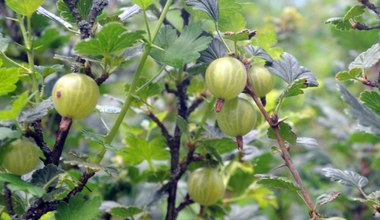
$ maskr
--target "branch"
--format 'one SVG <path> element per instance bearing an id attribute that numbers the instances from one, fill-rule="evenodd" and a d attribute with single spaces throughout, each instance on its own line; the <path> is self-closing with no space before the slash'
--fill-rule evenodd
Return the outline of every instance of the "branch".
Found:
<path id="1" fill-rule="evenodd" d="M 79 181 L 80 183 L 74 189 L 69 192 L 67 196 L 62 200 L 66 202 L 67 202 L 78 193 L 82 191 L 85 186 L 90 178 L 95 175 L 95 172 L 91 171 L 92 172 L 84 172 L 81 177 Z"/>
<path id="2" fill-rule="evenodd" d="M 72 123 L 72 119 L 67 117 L 63 117 L 61 120 L 55 144 L 53 150 L 50 155 L 51 160 L 51 164 L 52 163 L 57 166 L 59 165 L 59 161 L 64 147 L 64 144 L 66 140 L 68 134 Z"/>
<path id="3" fill-rule="evenodd" d="M 369 9 L 373 11 L 378 17 L 380 20 L 380 8 L 376 6 L 376 5 L 372 3 L 368 0 L 358 0 L 358 1 Z"/>
<path id="4" fill-rule="evenodd" d="M 176 211 L 176 215 L 178 215 L 178 213 L 189 205 L 195 202 L 190 198 L 189 194 L 186 194 L 185 198 L 184 199 L 178 206 L 175 211 Z"/>
<path id="5" fill-rule="evenodd" d="M 41 120 L 38 120 L 34 122 L 30 125 L 33 127 L 33 131 L 29 129 L 27 130 L 25 135 L 28 137 L 32 137 L 37 145 L 42 151 L 46 159 L 44 160 L 43 161 L 45 165 L 52 163 L 50 156 L 51 152 L 50 148 L 49 148 L 44 140 L 43 135 L 41 123 Z"/>
<path id="6" fill-rule="evenodd" d="M 279 127 L 278 116 L 276 115 L 269 117 L 269 116 L 260 100 L 253 91 L 248 79 L 247 87 L 246 85 L 245 91 L 252 97 L 256 104 L 259 108 L 268 123 L 271 127 L 275 135 L 278 144 L 281 150 L 283 160 L 285 161 L 285 164 L 288 168 L 299 187 L 300 187 L 302 196 L 305 202 L 309 209 L 309 213 L 312 218 L 320 215 L 315 208 L 315 206 L 298 172 L 291 159 L 288 146 L 285 144 L 280 134 Z"/>
<path id="7" fill-rule="evenodd" d="M 194 100 L 190 106 L 187 111 L 187 114 L 188 116 L 195 110 L 203 103 L 205 98 L 207 98 L 207 95 L 204 93 L 203 93 L 199 96 L 201 97 L 198 97 Z"/>
<path id="8" fill-rule="evenodd" d="M 100 14 L 103 10 L 108 4 L 108 0 L 94 0 L 90 11 L 87 18 L 87 22 L 93 27 L 95 21 L 97 16 L 100 15 Z"/>
<path id="9" fill-rule="evenodd" d="M 12 193 L 8 187 L 8 183 L 6 181 L 4 184 L 4 192 L 5 206 L 6 210 L 8 213 L 8 214 L 12 216 L 16 214 L 15 213 L 12 202 Z"/>
<path id="10" fill-rule="evenodd" d="M 167 142 L 169 145 L 173 137 L 170 135 L 167 129 L 163 123 L 151 112 L 150 111 L 147 115 L 151 120 L 157 124 L 157 125 L 161 130 L 161 132 L 167 141 Z"/>
<path id="11" fill-rule="evenodd" d="M 358 30 L 369 30 L 380 29 L 380 24 L 373 26 L 368 26 L 364 24 L 357 22 L 356 22 L 352 24 L 352 28 Z"/>

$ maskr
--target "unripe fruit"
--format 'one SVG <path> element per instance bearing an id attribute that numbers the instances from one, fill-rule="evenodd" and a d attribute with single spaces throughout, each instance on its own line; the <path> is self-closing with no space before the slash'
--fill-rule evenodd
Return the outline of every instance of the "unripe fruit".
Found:
<path id="1" fill-rule="evenodd" d="M 217 97 L 222 99 L 227 100 L 231 99 L 237 96 L 242 92 L 246 85 L 247 79 L 247 73 L 245 67 L 242 62 L 235 58 L 229 57 L 223 57 L 215 60 L 211 62 L 206 71 L 205 80 L 207 87 L 212 94 Z"/>
<path id="2" fill-rule="evenodd" d="M 255 67 L 251 69 L 250 74 L 253 90 L 258 97 L 263 97 L 273 89 L 273 82 L 272 75 L 266 68 L 262 67 Z"/>
<path id="3" fill-rule="evenodd" d="M 53 102 L 55 108 L 60 115 L 64 117 L 68 117 L 74 119 L 81 119 L 86 117 L 95 109 L 99 96 L 99 90 L 98 86 L 94 80 L 90 77 L 86 75 L 82 74 L 76 74 L 72 73 L 65 75 L 58 80 L 54 86 L 52 93 Z"/>
<path id="4" fill-rule="evenodd" d="M 224 102 L 224 106 L 220 112 L 216 113 L 216 118 L 220 129 L 226 134 L 235 137 L 244 135 L 254 128 L 257 118 L 257 114 L 253 103 L 245 98 L 241 97 L 236 97 L 235 99 L 229 100 Z"/>
<path id="5" fill-rule="evenodd" d="M 18 175 L 23 175 L 30 172 L 34 170 L 38 164 L 39 160 L 37 149 L 33 143 L 28 140 L 24 139 L 18 139 L 14 141 L 1 148 L 0 154 L 1 162 L 2 167 L 6 169 L 9 172 Z"/>
<path id="6" fill-rule="evenodd" d="M 225 188 L 222 175 L 215 169 L 211 168 L 199 168 L 191 173 L 187 182 L 188 186 L 188 193 L 193 200 L 203 206 L 208 206 L 213 204 L 223 197 L 225 190 Z"/>

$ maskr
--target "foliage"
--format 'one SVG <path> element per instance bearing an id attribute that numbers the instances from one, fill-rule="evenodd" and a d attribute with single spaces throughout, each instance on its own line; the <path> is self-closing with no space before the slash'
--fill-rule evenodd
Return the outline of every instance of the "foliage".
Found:
<path id="1" fill-rule="evenodd" d="M 379 71 L 380 49 L 378 38 L 380 8 L 370 1 L 286 1 L 208 0 L 160 1 L 146 0 L 116 1 L 96 0 L 22 1 L 7 0 L 0 2 L 0 31 L 0 153 L 15 139 L 27 139 L 38 147 L 39 164 L 34 171 L 21 177 L 9 173 L 0 164 L 0 219 L 237 219 L 334 219 L 328 217 L 339 216 L 349 219 L 371 219 L 380 214 L 380 195 L 377 184 L 380 159 L 380 116 Z M 233 57 L 247 72 L 256 67 L 264 68 L 271 73 L 274 87 L 263 97 L 258 97 L 253 90 L 250 76 L 243 80 L 242 94 L 232 95 L 255 105 L 249 112 L 238 115 L 241 123 L 249 123 L 249 116 L 259 115 L 254 126 L 245 136 L 231 137 L 224 133 L 215 111 L 223 110 L 224 101 L 213 96 L 205 81 L 206 70 L 213 61 L 226 56 Z M 54 108 L 51 92 L 56 81 L 62 76 L 73 73 L 86 75 L 94 79 L 101 95 L 96 107 L 87 118 L 78 120 L 60 116 Z M 220 188 L 225 188 L 224 196 L 205 208 L 193 201 L 186 186 L 190 174 L 201 167 L 217 171 Z M 228 93 L 234 84 L 234 72 L 226 79 L 216 75 L 224 71 L 215 68 L 213 77 L 221 84 L 221 92 Z M 223 115 L 223 123 L 231 122 L 233 114 Z M 65 103 L 65 107 L 71 107 L 76 103 Z M 94 94 L 87 94 L 82 103 Z M 78 92 L 70 91 L 76 97 Z"/>

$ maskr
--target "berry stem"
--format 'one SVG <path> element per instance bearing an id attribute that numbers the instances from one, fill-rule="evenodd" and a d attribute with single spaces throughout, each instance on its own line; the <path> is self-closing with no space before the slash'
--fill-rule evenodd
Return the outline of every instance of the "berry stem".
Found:
<path id="1" fill-rule="evenodd" d="M 224 100 L 220 98 L 218 98 L 216 102 L 215 108 L 215 112 L 217 112 L 217 113 L 221 111 L 223 107 L 224 103 Z"/>

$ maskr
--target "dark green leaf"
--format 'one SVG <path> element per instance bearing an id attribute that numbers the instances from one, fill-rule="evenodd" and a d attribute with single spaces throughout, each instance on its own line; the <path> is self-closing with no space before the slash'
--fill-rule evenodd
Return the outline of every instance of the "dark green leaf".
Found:
<path id="1" fill-rule="evenodd" d="M 141 213 L 145 211 L 144 210 L 140 208 L 131 206 L 127 207 L 117 207 L 111 208 L 109 212 L 112 216 L 121 218 L 125 219 L 126 218 L 132 218 L 133 216 Z"/>
<path id="2" fill-rule="evenodd" d="M 30 123 L 42 118 L 48 114 L 48 111 L 54 108 L 53 102 L 51 98 L 49 98 L 35 105 L 34 108 L 25 110 L 20 113 L 17 118 L 18 122 L 23 122 Z"/>
<path id="3" fill-rule="evenodd" d="M 180 129 L 183 133 L 187 133 L 188 129 L 188 123 L 185 119 L 178 115 L 177 114 L 176 120 L 176 124 Z"/>
<path id="4" fill-rule="evenodd" d="M 364 102 L 364 104 L 368 107 L 374 112 L 379 115 L 380 115 L 380 94 L 376 91 L 365 91 L 360 94 L 360 100 Z"/>
<path id="5" fill-rule="evenodd" d="M 245 51 L 249 54 L 255 57 L 261 58 L 262 59 L 270 63 L 274 62 L 273 61 L 273 59 L 264 49 L 260 48 L 262 47 L 249 45 L 245 47 L 244 46 Z"/>
<path id="6" fill-rule="evenodd" d="M 365 12 L 365 6 L 361 5 L 356 5 L 354 6 L 353 6 L 349 9 L 345 15 L 344 14 L 343 20 L 347 20 L 345 21 L 352 19 L 361 15 Z"/>
<path id="7" fill-rule="evenodd" d="M 200 52 L 206 49 L 211 41 L 211 37 L 201 36 L 202 31 L 201 24 L 191 24 L 189 27 L 188 25 L 177 39 L 175 31 L 172 27 L 166 26 L 161 29 L 155 42 L 156 45 L 164 50 L 154 48 L 150 51 L 153 58 L 167 64 L 177 68 L 181 68 L 187 63 L 189 63 L 199 58 L 200 56 Z"/>
<path id="8" fill-rule="evenodd" d="M 19 176 L 11 174 L 4 173 L 0 173 L 0 181 L 9 183 L 8 185 L 9 189 L 15 192 L 20 191 L 25 191 L 30 193 L 33 195 L 41 197 L 44 193 L 45 195 L 45 191 L 44 189 L 27 182 L 21 179 Z"/>
<path id="9" fill-rule="evenodd" d="M 76 219 L 85 220 L 92 220 L 97 216 L 99 212 L 99 208 L 101 204 L 101 199 L 99 196 L 86 200 L 79 194 L 70 199 L 69 203 L 62 202 L 57 208 L 55 216 L 56 220 L 72 220 Z"/>
<path id="10" fill-rule="evenodd" d="M 346 31 L 352 30 L 352 26 L 349 20 L 345 20 L 341 17 L 334 17 L 325 21 L 326 24 L 330 24 L 334 25 L 337 30 Z"/>
<path id="11" fill-rule="evenodd" d="M 63 19 L 71 23 L 76 23 L 76 19 L 73 16 L 71 11 L 68 7 L 64 2 L 63 0 L 59 0 L 57 3 L 57 8 L 60 15 Z M 82 18 L 86 20 L 88 15 L 90 11 L 92 6 L 93 0 L 78 0 L 77 2 L 77 6 L 79 13 L 80 14 Z"/>
<path id="12" fill-rule="evenodd" d="M 119 55 L 127 48 L 135 44 L 139 40 L 143 38 L 143 31 L 128 32 L 121 23 L 113 22 L 115 23 L 110 23 L 105 26 L 97 33 L 95 38 L 87 41 L 82 41 L 78 43 L 75 47 L 76 52 L 80 54 L 89 55 L 91 56 L 100 55 L 107 57 L 111 55 Z"/>
<path id="13" fill-rule="evenodd" d="M 353 171 L 336 169 L 332 168 L 323 168 L 322 171 L 325 176 L 329 178 L 333 181 L 336 181 L 344 185 L 349 186 L 355 186 L 359 188 L 361 188 L 367 185 L 369 180 L 365 177 Z"/>
<path id="14" fill-rule="evenodd" d="M 340 84 L 338 88 L 342 96 L 342 97 L 347 103 L 351 105 L 352 108 L 347 111 L 353 116 L 353 117 L 357 119 L 359 124 L 366 127 L 370 127 L 372 132 L 379 135 L 380 133 L 380 117 L 373 112 L 366 106 L 360 103 L 354 96 L 341 85 Z"/>
<path id="15" fill-rule="evenodd" d="M 289 84 L 285 91 L 283 93 L 285 98 L 286 97 L 290 97 L 299 95 L 304 93 L 303 90 L 303 89 L 307 88 L 307 80 L 303 78 L 293 81 L 290 85 Z"/>
<path id="16" fill-rule="evenodd" d="M 219 14 L 218 5 L 218 1 L 216 0 L 186 0 L 186 4 L 189 6 L 191 6 L 195 9 L 200 10 L 206 12 L 216 23 L 219 19 Z"/>
<path id="17" fill-rule="evenodd" d="M 135 93 L 135 97 L 139 99 L 137 100 L 143 101 L 147 100 L 150 97 L 160 94 L 161 90 L 161 89 L 158 83 L 156 83 L 144 77 L 140 77 L 137 82 L 137 88 Z M 130 84 L 126 84 L 125 87 L 125 91 L 128 92 L 129 92 L 130 86 Z"/>
<path id="18" fill-rule="evenodd" d="M 9 93 L 14 91 L 17 87 L 16 88 L 16 84 L 19 80 L 20 74 L 19 75 L 19 70 L 16 68 L 0 68 L 0 96 L 3 95 L 5 95 Z"/>
<path id="19" fill-rule="evenodd" d="M 55 166 L 50 164 L 46 166 L 45 167 L 34 172 L 32 176 L 31 183 L 36 186 L 43 187 L 45 188 L 50 186 L 54 188 L 58 181 L 59 180 L 55 177 L 58 175 L 64 172 L 60 170 Z M 55 179 L 53 182 L 52 180 L 55 178 Z"/>
<path id="20" fill-rule="evenodd" d="M 26 91 L 17 97 L 13 102 L 11 106 L 11 109 L 8 109 L 0 111 L 0 121 L 3 120 L 16 120 L 18 115 L 19 115 L 22 110 L 27 103 L 28 101 L 28 92 Z"/>
<path id="21" fill-rule="evenodd" d="M 223 137 L 225 138 L 211 139 L 207 139 L 203 141 L 202 140 L 202 144 L 213 148 L 217 150 L 218 153 L 221 154 L 228 153 L 236 149 L 236 145 L 235 141 L 229 138 Z"/>
<path id="22" fill-rule="evenodd" d="M 213 38 L 212 41 L 206 50 L 202 51 L 199 60 L 202 62 L 207 63 L 211 63 L 213 60 L 226 56 L 227 52 L 226 48 L 225 47 L 221 41 L 217 38 Z"/>
<path id="23" fill-rule="evenodd" d="M 354 68 L 348 71 L 341 71 L 336 74 L 336 79 L 340 81 L 350 80 L 351 79 L 355 79 L 355 77 L 362 73 L 362 69 L 358 68 Z"/>
<path id="24" fill-rule="evenodd" d="M 294 183 L 288 179 L 284 177 L 279 177 L 275 176 L 267 175 L 256 174 L 255 177 L 257 177 L 259 180 L 256 182 L 258 183 L 268 187 L 272 187 L 281 189 L 286 190 L 295 191 L 295 192 L 300 190 L 299 186 Z"/>
<path id="25" fill-rule="evenodd" d="M 355 59 L 349 66 L 349 69 L 359 68 L 361 69 L 365 68 L 369 68 L 373 66 L 379 61 L 380 57 L 380 44 L 378 43 L 376 43 L 370 48 L 366 51 L 362 53 L 358 56 Z"/>
<path id="26" fill-rule="evenodd" d="M 32 0 L 34 1 L 26 0 L 5 0 L 5 2 L 9 8 L 10 8 L 17 13 L 23 15 L 27 16 L 31 16 L 37 9 L 38 7 L 42 5 L 45 0 Z"/>
<path id="27" fill-rule="evenodd" d="M 313 87 L 318 86 L 318 82 L 313 73 L 304 67 L 299 65 L 298 61 L 295 57 L 288 53 L 284 52 L 281 56 L 282 60 L 274 60 L 271 65 L 266 65 L 266 69 L 267 67 L 272 73 L 276 75 L 289 84 L 298 79 L 305 79 L 308 81 L 306 82 L 308 87 Z"/>
<path id="28" fill-rule="evenodd" d="M 297 137 L 293 131 L 292 132 L 291 126 L 284 122 L 281 122 L 278 128 L 280 133 L 280 135 L 284 140 L 288 142 L 292 145 L 296 144 Z M 268 132 L 267 133 L 268 137 L 272 139 L 276 139 L 275 135 L 272 128 L 268 128 Z"/>

